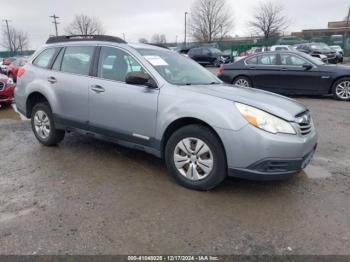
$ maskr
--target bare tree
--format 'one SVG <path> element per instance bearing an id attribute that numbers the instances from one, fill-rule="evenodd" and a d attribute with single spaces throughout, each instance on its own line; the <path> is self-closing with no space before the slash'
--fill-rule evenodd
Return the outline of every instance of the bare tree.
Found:
<path id="1" fill-rule="evenodd" d="M 149 41 L 145 38 L 140 38 L 139 41 L 139 43 L 142 43 L 147 44 L 148 42 Z"/>
<path id="2" fill-rule="evenodd" d="M 283 6 L 276 4 L 272 2 L 260 2 L 259 6 L 256 8 L 253 19 L 249 23 L 249 24 L 253 31 L 259 34 L 262 33 L 265 39 L 267 39 L 274 35 L 276 35 L 287 28 L 289 22 L 288 18 L 283 15 Z"/>
<path id="3" fill-rule="evenodd" d="M 92 17 L 87 16 L 87 15 L 82 14 L 80 15 L 76 15 L 73 21 L 65 30 L 65 32 L 69 35 L 100 35 L 104 34 L 105 31 L 102 24 L 98 18 Z"/>
<path id="4" fill-rule="evenodd" d="M 226 1 L 227 0 L 197 0 L 193 5 L 191 9 L 191 18 L 189 22 L 190 32 L 193 38 L 200 41 L 210 42 L 214 40 L 219 40 L 223 38 L 230 32 L 233 27 L 233 17 L 232 12 Z"/>
<path id="5" fill-rule="evenodd" d="M 151 39 L 151 43 L 156 44 L 166 44 L 167 40 L 166 42 L 166 38 L 165 34 L 154 34 Z"/>
<path id="6" fill-rule="evenodd" d="M 24 32 L 20 30 L 15 29 L 14 27 L 10 27 L 8 33 L 7 29 L 4 29 L 2 34 L 3 36 L 3 40 L 1 44 L 1 46 L 8 50 L 12 52 L 22 51 L 28 49 L 29 45 L 29 41 L 27 33 Z"/>

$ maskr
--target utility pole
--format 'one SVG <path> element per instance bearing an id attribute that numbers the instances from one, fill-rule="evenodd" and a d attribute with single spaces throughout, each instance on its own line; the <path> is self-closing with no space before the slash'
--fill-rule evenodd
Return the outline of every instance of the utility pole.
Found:
<path id="1" fill-rule="evenodd" d="M 5 19 L 2 21 L 6 23 L 8 38 L 8 42 L 11 53 L 13 51 L 12 44 L 11 40 L 9 27 L 8 23 L 12 21 L 9 21 L 11 20 Z"/>
<path id="2" fill-rule="evenodd" d="M 186 49 L 187 46 L 187 16 L 188 12 L 185 12 L 185 30 L 184 43 Z"/>
<path id="3" fill-rule="evenodd" d="M 52 17 L 54 21 L 52 22 L 55 26 L 56 37 L 57 35 L 58 37 L 58 29 L 57 24 L 58 26 L 59 22 L 57 22 L 57 19 L 61 18 L 59 17 L 54 14 L 55 15 L 50 16 L 51 19 Z"/>
<path id="4" fill-rule="evenodd" d="M 347 31 L 349 28 L 350 12 L 350 8 L 349 6 L 348 13 L 346 20 L 346 27 L 343 39 L 343 46 L 344 50 L 346 49 L 347 37 L 348 33 Z"/>

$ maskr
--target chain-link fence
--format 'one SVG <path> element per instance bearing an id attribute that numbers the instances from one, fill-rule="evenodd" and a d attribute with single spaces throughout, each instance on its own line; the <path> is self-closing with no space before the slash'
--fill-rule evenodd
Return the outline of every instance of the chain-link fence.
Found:
<path id="1" fill-rule="evenodd" d="M 271 39 L 261 39 L 252 37 L 243 39 L 218 41 L 210 43 L 200 42 L 193 42 L 187 43 L 186 47 L 182 42 L 181 44 L 169 43 L 166 45 L 169 47 L 177 47 L 181 49 L 190 48 L 206 45 L 207 46 L 212 46 L 218 48 L 222 51 L 226 51 L 230 50 L 232 54 L 233 53 L 240 53 L 248 50 L 254 47 L 269 47 L 273 45 L 289 45 L 293 46 L 298 44 L 315 42 L 320 43 L 324 43 L 330 46 L 340 46 L 343 50 L 345 56 L 350 56 L 350 36 L 344 35 L 333 35 L 329 36 L 324 36 L 304 37 L 304 38 L 292 36 L 269 38 Z"/>
<path id="2" fill-rule="evenodd" d="M 13 52 L 9 51 L 1 51 L 0 54 L 0 58 L 12 57 L 21 56 L 29 56 L 33 54 L 34 52 L 33 50 L 29 50 L 27 51 L 17 51 Z"/>

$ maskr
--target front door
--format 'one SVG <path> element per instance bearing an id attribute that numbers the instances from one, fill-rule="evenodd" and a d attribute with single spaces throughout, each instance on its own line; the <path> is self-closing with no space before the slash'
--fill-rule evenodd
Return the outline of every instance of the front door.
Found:
<path id="1" fill-rule="evenodd" d="M 302 95 L 311 94 L 324 94 L 323 86 L 322 81 L 322 72 L 314 65 L 305 59 L 299 56 L 293 54 L 287 53 L 283 54 L 283 52 L 280 56 L 281 69 L 280 74 L 281 83 L 280 81 L 280 89 L 282 94 L 297 94 L 304 94 Z M 312 65 L 312 68 L 307 70 L 303 67 L 304 64 L 308 64 Z"/>
<path id="2" fill-rule="evenodd" d="M 157 105 L 159 89 L 151 89 L 146 86 L 136 85 L 132 85 L 125 83 L 126 73 L 145 71 L 141 64 L 131 55 L 125 51 L 112 47 L 101 47 L 98 64 L 97 77 L 91 80 L 89 91 L 89 121 L 90 129 L 95 132 L 111 136 L 132 142 L 149 145 L 155 134 L 155 128 L 157 112 Z"/>

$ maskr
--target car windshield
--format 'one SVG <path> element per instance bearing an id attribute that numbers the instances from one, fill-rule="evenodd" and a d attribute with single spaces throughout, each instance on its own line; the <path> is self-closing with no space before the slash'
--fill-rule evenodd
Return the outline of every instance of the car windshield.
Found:
<path id="1" fill-rule="evenodd" d="M 325 64 L 320 58 L 314 57 L 310 55 L 302 53 L 300 54 L 298 54 L 309 60 L 313 63 L 317 65 L 325 65 Z"/>
<path id="2" fill-rule="evenodd" d="M 316 49 L 329 49 L 329 46 L 323 43 L 314 43 L 316 44 L 312 44 L 311 47 L 311 48 Z"/>
<path id="3" fill-rule="evenodd" d="M 200 65 L 189 58 L 183 56 L 175 52 L 165 50 L 151 49 L 137 49 L 141 54 L 155 69 L 165 80 L 172 84 L 179 85 L 198 85 L 219 84 L 222 82 L 211 73 Z"/>

